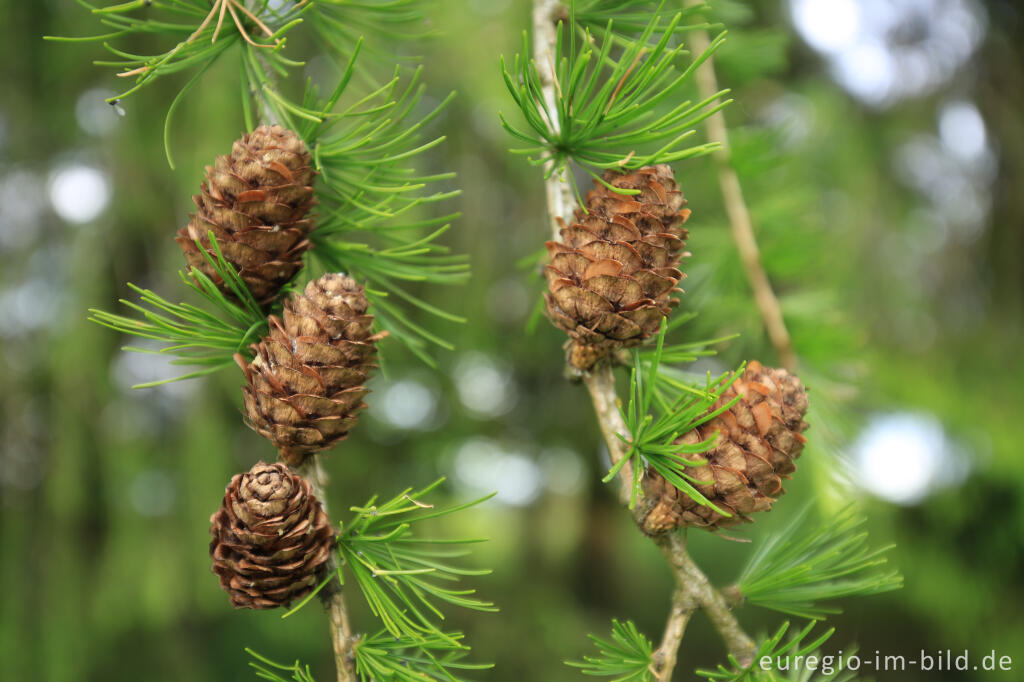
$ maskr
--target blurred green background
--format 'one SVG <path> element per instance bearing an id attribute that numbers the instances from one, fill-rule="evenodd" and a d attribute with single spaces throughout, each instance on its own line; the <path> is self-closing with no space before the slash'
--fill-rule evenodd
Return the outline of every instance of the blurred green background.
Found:
<path id="1" fill-rule="evenodd" d="M 785 499 L 743 534 L 755 543 L 810 501 L 829 514 L 846 498 L 864 501 L 874 544 L 897 543 L 891 558 L 907 578 L 903 591 L 846 602 L 830 647 L 915 655 L 923 648 L 1013 655 L 1013 673 L 943 674 L 942 679 L 1021 679 L 1024 662 L 1024 506 L 1022 314 L 1024 231 L 1023 7 L 1012 0 L 765 0 L 712 4 L 731 34 L 717 61 L 720 82 L 738 101 L 727 109 L 737 170 L 812 394 L 811 441 Z M 180 108 L 175 127 L 176 172 L 163 160 L 162 114 L 180 83 L 170 78 L 123 103 L 124 116 L 103 102 L 121 83 L 90 63 L 99 47 L 43 43 L 43 34 L 84 35 L 95 31 L 87 11 L 70 0 L 0 1 L 0 385 L 0 678 L 7 680 L 250 680 L 245 645 L 278 660 L 303 659 L 325 680 L 333 676 L 324 615 L 313 607 L 282 623 L 274 612 L 234 612 L 208 569 L 208 522 L 231 475 L 274 453 L 240 422 L 237 372 L 135 392 L 128 386 L 173 373 L 159 357 L 120 352 L 125 340 L 85 320 L 88 307 L 114 309 L 129 280 L 178 300 L 182 259 L 171 235 L 186 219 L 203 170 L 243 127 L 231 67 L 220 64 Z M 370 409 L 351 438 L 327 457 L 334 517 L 376 492 L 386 495 L 447 475 L 444 495 L 456 500 L 498 489 L 497 499 L 448 523 L 441 532 L 489 536 L 472 563 L 496 569 L 474 584 L 501 607 L 500 615 L 450 612 L 450 623 L 465 630 L 475 658 L 497 663 L 481 680 L 564 680 L 578 676 L 561 662 L 590 652 L 586 632 L 607 633 L 610 618 L 633 619 L 650 638 L 659 638 L 671 588 L 670 573 L 601 483 L 603 446 L 583 389 L 562 379 L 561 335 L 543 321 L 531 335 L 524 330 L 542 285 L 535 271 L 515 264 L 541 248 L 546 233 L 539 171 L 510 154 L 496 112 L 513 110 L 498 70 L 498 55 L 515 53 L 530 14 L 524 0 L 439 1 L 427 14 L 441 36 L 420 47 L 433 103 L 455 89 L 460 95 L 432 127 L 449 139 L 428 161 L 438 169 L 457 170 L 461 218 L 445 239 L 472 258 L 473 280 L 465 287 L 422 291 L 427 300 L 467 316 L 468 325 L 438 325 L 459 349 L 438 354 L 439 371 L 430 370 L 393 342 L 385 347 L 387 375 L 373 380 Z M 747 357 L 775 362 L 733 247 L 711 161 L 679 163 L 675 172 L 693 212 L 684 308 L 701 313 L 679 338 L 742 333 L 696 370 L 720 369 Z M 694 531 L 689 540 L 696 561 L 721 585 L 733 579 L 752 547 Z M 677 680 L 724 660 L 724 650 L 700 615 L 684 639 Z M 773 630 L 784 617 L 747 606 L 738 615 L 753 632 Z M 877 675 L 877 679 L 936 679 L 908 672 Z M 357 627 L 373 627 L 354 594 Z"/>

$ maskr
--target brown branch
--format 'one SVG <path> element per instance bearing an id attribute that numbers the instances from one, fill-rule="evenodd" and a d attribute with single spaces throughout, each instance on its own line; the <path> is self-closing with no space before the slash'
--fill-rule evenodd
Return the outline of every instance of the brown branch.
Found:
<path id="1" fill-rule="evenodd" d="M 332 580 L 319 594 L 322 603 L 328 615 L 337 673 L 337 682 L 357 682 L 354 663 L 355 659 L 354 648 L 359 638 L 352 634 L 341 587 Z M 313 491 L 327 514 L 326 486 L 327 476 L 320 464 L 318 455 L 310 455 L 294 470 L 311 483 Z M 335 553 L 331 551 L 325 570 L 329 575 L 337 571 L 338 567 Z"/>
<path id="2" fill-rule="evenodd" d="M 669 682 L 676 664 L 678 652 L 687 625 L 692 614 L 699 606 L 690 590 L 678 583 L 672 598 L 671 607 L 660 645 L 653 655 L 653 664 L 652 668 L 658 682 Z"/>
<path id="3" fill-rule="evenodd" d="M 655 662 L 659 680 L 670 681 L 678 649 L 687 623 L 693 611 L 699 607 L 705 611 L 729 650 L 742 665 L 752 662 L 755 649 L 754 641 L 745 634 L 722 595 L 713 587 L 707 577 L 688 555 L 683 539 L 676 533 L 666 533 L 651 538 L 665 557 L 673 572 L 677 586 L 662 642 L 655 654 Z M 595 412 L 607 445 L 612 465 L 618 463 L 626 454 L 625 444 L 618 434 L 628 437 L 628 431 L 619 411 L 612 366 L 607 362 L 602 362 L 583 378 L 591 397 Z M 627 506 L 632 493 L 633 470 L 631 462 L 627 462 L 620 471 L 620 501 Z M 638 502 L 634 511 L 634 519 L 639 526 L 643 520 L 640 514 L 643 505 Z"/>
<path id="4" fill-rule="evenodd" d="M 671 533 L 651 538 L 666 557 L 676 580 L 670 611 L 661 643 L 653 656 L 653 670 L 659 682 L 667 682 L 671 679 L 681 641 L 692 613 L 699 607 L 705 610 L 731 652 L 742 665 L 753 661 L 754 643 L 742 630 L 723 599 L 688 555 L 679 534 Z M 533 14 L 534 63 L 542 84 L 542 93 L 551 126 L 557 132 L 559 124 L 556 104 L 557 86 L 553 68 L 543 68 L 552 63 L 551 55 L 555 43 L 557 21 L 565 17 L 565 7 L 556 0 L 534 0 Z M 628 437 L 628 431 L 619 411 L 613 371 L 608 361 L 604 361 L 582 378 L 589 392 L 613 465 L 620 462 L 626 454 L 624 441 L 619 436 Z M 557 242 L 560 238 L 559 218 L 567 219 L 575 202 L 567 184 L 553 173 L 546 181 L 547 210 L 552 237 Z M 635 473 L 631 462 L 625 462 L 619 473 L 621 483 L 619 497 L 624 506 L 629 506 Z M 637 504 L 634 520 L 641 521 L 638 515 L 642 505 Z M 545 171 L 551 171 L 552 159 L 545 166 Z"/>
<path id="5" fill-rule="evenodd" d="M 624 441 L 618 435 L 628 436 L 629 432 L 619 410 L 617 394 L 615 388 L 615 377 L 610 363 L 602 362 L 584 377 L 584 383 L 588 389 L 598 422 L 609 451 L 609 456 L 613 465 L 622 460 L 626 453 Z M 620 471 L 621 486 L 619 492 L 620 503 L 628 507 L 631 499 L 632 482 L 634 475 L 632 463 L 627 461 Z"/>
<path id="6" fill-rule="evenodd" d="M 743 667 L 752 664 L 756 648 L 754 641 L 745 633 L 720 592 L 712 586 L 708 578 L 693 561 L 686 551 L 685 542 L 678 533 L 666 533 L 652 538 L 671 566 L 678 582 L 687 585 L 725 643 L 729 651 Z"/>
<path id="7" fill-rule="evenodd" d="M 734 241 L 736 245 L 766 331 L 782 365 L 791 372 L 795 371 L 797 362 L 781 308 L 762 263 L 750 213 L 743 196 L 738 176 L 731 164 L 727 129 L 723 113 L 719 111 L 707 118 L 705 124 L 710 142 L 719 142 L 721 147 L 711 154 L 718 169 L 718 178 Z M 719 91 L 713 60 L 709 57 L 696 71 L 697 88 L 701 99 L 709 98 Z M 711 45 L 706 30 L 697 29 L 690 32 L 694 54 L 701 54 Z M 688 6 L 700 5 L 704 0 L 685 0 Z"/>
<path id="8" fill-rule="evenodd" d="M 353 635 L 349 621 L 341 586 L 332 579 L 318 594 L 328 617 L 337 674 L 337 682 L 357 682 L 354 648 L 359 639 L 359 635 Z M 318 455 L 313 454 L 306 457 L 300 465 L 291 468 L 298 474 L 310 482 L 314 494 L 319 501 L 325 513 L 329 515 L 326 488 L 328 477 L 322 466 Z M 279 122 L 264 96 L 260 113 L 263 121 L 269 124 L 279 124 Z M 323 569 L 327 575 L 334 575 L 339 569 L 336 552 L 331 551 Z"/>

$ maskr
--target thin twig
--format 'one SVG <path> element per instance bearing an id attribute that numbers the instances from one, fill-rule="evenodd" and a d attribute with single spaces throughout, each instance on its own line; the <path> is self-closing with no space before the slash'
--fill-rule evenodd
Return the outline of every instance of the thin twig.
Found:
<path id="1" fill-rule="evenodd" d="M 556 39 L 557 21 L 566 15 L 566 8 L 557 0 L 535 0 L 532 12 L 534 49 L 533 60 L 542 85 L 542 93 L 552 132 L 556 134 L 560 131 L 556 91 L 557 85 L 554 75 L 553 56 Z M 543 167 L 545 174 L 549 173 L 545 185 L 547 200 L 549 224 L 553 240 L 559 241 L 561 226 L 558 219 L 570 220 L 574 200 L 570 186 L 557 172 L 552 172 L 555 159 L 549 159 Z M 551 68 L 547 69 L 543 66 L 551 64 Z M 572 169 L 566 169 L 567 174 Z"/>
<path id="2" fill-rule="evenodd" d="M 738 176 L 731 164 L 727 129 L 723 113 L 719 111 L 707 118 L 705 123 L 710 142 L 719 142 L 721 146 L 711 154 L 718 168 L 718 178 L 733 237 L 767 333 L 783 367 L 790 371 L 795 371 L 797 363 L 780 305 L 763 266 L 749 211 L 744 199 Z M 712 58 L 708 58 L 695 72 L 697 87 L 701 99 L 709 98 L 719 91 Z M 690 32 L 693 54 L 702 54 L 710 44 L 707 32 L 701 28 Z M 688 7 L 703 4 L 703 0 L 685 0 Z"/>
<path id="3" fill-rule="evenodd" d="M 339 584 L 333 580 L 318 594 L 328 616 L 337 674 L 337 682 L 357 682 L 354 648 L 359 639 L 358 635 L 353 635 L 342 590 Z M 318 455 L 313 454 L 306 457 L 302 463 L 293 469 L 300 475 L 308 480 L 325 513 L 329 515 L 327 504 L 326 488 L 328 478 L 321 465 Z M 261 117 L 267 124 L 279 124 L 278 119 L 264 96 L 261 108 Z M 338 571 L 337 552 L 331 551 L 325 566 L 325 572 L 331 576 Z"/>
<path id="4" fill-rule="evenodd" d="M 667 682 L 671 679 L 681 641 L 690 617 L 699 605 L 705 610 L 732 654 L 744 665 L 752 662 L 754 647 L 752 640 L 744 633 L 721 596 L 690 558 L 679 535 L 671 533 L 652 538 L 666 557 L 675 577 L 677 586 L 673 596 L 670 612 L 661 644 L 654 654 L 654 668 L 659 682 Z M 613 465 L 625 457 L 624 437 L 630 434 L 619 411 L 613 371 L 608 362 L 602 362 L 583 378 L 592 401 Z M 557 20 L 565 16 L 565 8 L 556 0 L 534 0 L 533 14 L 534 62 L 538 66 L 549 62 L 555 44 Z M 547 208 L 553 240 L 560 240 L 559 218 L 568 219 L 574 200 L 571 191 L 553 172 L 546 181 Z M 538 68 L 544 100 L 553 128 L 558 129 L 556 89 L 553 73 L 549 76 L 543 68 Z M 619 497 L 624 506 L 629 506 L 634 474 L 632 463 L 626 462 L 619 472 L 621 484 Z M 642 505 L 637 504 L 634 519 L 641 522 L 637 515 Z M 549 172 L 554 160 L 549 160 L 544 170 Z"/>
<path id="5" fill-rule="evenodd" d="M 708 578 L 688 555 L 683 538 L 677 533 L 666 533 L 652 538 L 672 567 L 677 581 L 687 585 L 725 643 L 729 651 L 743 667 L 752 664 L 756 648 L 754 641 L 745 633 L 720 592 L 712 586 Z M 674 644 L 678 648 L 678 640 Z"/>
<path id="6" fill-rule="evenodd" d="M 319 594 L 322 603 L 329 617 L 331 636 L 337 672 L 337 682 L 356 682 L 354 647 L 358 640 L 352 633 L 342 592 L 339 586 L 332 581 Z M 327 514 L 326 489 L 327 477 L 321 466 L 317 455 L 309 455 L 300 466 L 294 467 L 294 471 L 310 482 L 314 493 Z M 331 552 L 324 570 L 329 574 L 335 573 L 338 568 L 335 552 Z"/>
<path id="7" fill-rule="evenodd" d="M 610 364 L 605 361 L 584 377 L 584 382 L 588 390 L 603 435 L 609 451 L 609 456 L 613 465 L 619 462 L 625 455 L 625 444 L 617 434 L 629 435 L 629 431 L 623 419 L 618 406 L 614 374 Z M 619 493 L 620 501 L 627 508 L 631 499 L 632 480 L 634 476 L 632 462 L 626 462 L 620 471 L 620 478 L 622 482 Z"/>
<path id="8" fill-rule="evenodd" d="M 699 606 L 705 611 L 731 653 L 743 664 L 751 663 L 755 649 L 754 641 L 745 634 L 723 597 L 711 584 L 707 577 L 688 555 L 682 538 L 675 532 L 651 537 L 671 566 L 677 585 L 668 622 L 661 646 L 655 653 L 656 663 L 660 663 L 659 680 L 671 680 L 671 672 L 686 624 L 693 610 Z M 617 434 L 628 436 L 628 431 L 619 411 L 612 367 L 609 362 L 602 362 L 583 378 L 591 397 L 595 412 L 607 445 L 611 462 L 616 465 L 625 455 L 625 443 Z M 630 501 L 633 479 L 632 464 L 627 462 L 620 471 L 620 500 L 625 507 Z M 635 508 L 634 519 L 639 526 L 643 520 L 640 514 L 644 505 L 638 502 Z"/>
<path id="9" fill-rule="evenodd" d="M 671 607 L 660 645 L 653 655 L 654 662 L 653 669 L 658 682 L 669 682 L 677 660 L 678 651 L 687 625 L 692 614 L 699 606 L 690 590 L 683 585 L 679 584 L 673 593 Z"/>

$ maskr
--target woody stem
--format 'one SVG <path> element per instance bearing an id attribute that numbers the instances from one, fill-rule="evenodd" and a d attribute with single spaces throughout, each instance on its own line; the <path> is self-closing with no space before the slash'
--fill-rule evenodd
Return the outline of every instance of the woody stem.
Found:
<path id="1" fill-rule="evenodd" d="M 318 594 L 328 615 L 337 673 L 337 682 L 358 682 L 354 665 L 355 657 L 354 648 L 359 638 L 352 633 L 342 591 L 333 580 Z M 299 466 L 294 467 L 294 471 L 310 482 L 314 494 L 327 514 L 326 490 L 327 478 L 317 455 L 309 455 Z M 329 575 L 337 572 L 338 566 L 335 552 L 331 552 L 324 571 Z"/>
<path id="2" fill-rule="evenodd" d="M 752 662 L 755 649 L 754 642 L 742 629 L 722 595 L 713 587 L 707 577 L 688 555 L 683 538 L 678 533 L 666 533 L 650 538 L 662 553 L 672 570 L 677 585 L 662 641 L 655 653 L 655 664 L 659 681 L 670 680 L 687 622 L 697 608 L 703 609 L 731 652 L 743 666 Z M 589 392 L 613 465 L 622 460 L 626 453 L 625 444 L 618 434 L 628 437 L 629 432 L 620 414 L 612 365 L 601 361 L 583 380 Z M 632 462 L 627 462 L 620 471 L 620 484 L 619 499 L 625 507 L 629 504 L 633 482 Z M 642 501 L 638 501 L 632 515 L 639 528 L 642 523 Z"/>
<path id="3" fill-rule="evenodd" d="M 652 538 L 668 561 L 676 580 L 669 616 L 660 646 L 654 653 L 653 669 L 659 682 L 666 682 L 671 679 L 682 638 L 691 615 L 698 608 L 703 608 L 733 655 L 744 666 L 752 662 L 755 649 L 753 641 L 744 633 L 722 597 L 688 555 L 682 538 L 677 534 L 668 534 Z M 567 8 L 557 0 L 533 0 L 533 19 L 534 61 L 542 86 L 542 95 L 552 131 L 558 132 L 557 86 L 553 69 L 553 56 L 558 21 L 568 16 Z M 624 443 L 619 435 L 628 437 L 629 433 L 619 411 L 613 371 L 609 363 L 604 361 L 582 377 L 591 398 L 613 465 L 625 457 Z M 570 189 L 557 173 L 549 173 L 545 184 L 549 224 L 553 240 L 560 241 L 560 219 L 570 218 L 574 200 Z M 621 484 L 619 498 L 625 507 L 629 504 L 634 473 L 632 463 L 626 462 L 619 472 Z M 544 167 L 549 172 L 554 162 L 552 158 Z M 640 521 L 635 512 L 634 519 Z"/>
<path id="4" fill-rule="evenodd" d="M 744 198 L 738 175 L 731 163 L 727 129 L 723 113 L 719 111 L 708 117 L 705 123 L 709 140 L 722 145 L 711 154 L 718 171 L 718 179 L 733 238 L 769 339 L 783 367 L 792 372 L 796 370 L 797 360 L 779 302 L 763 265 L 753 226 L 751 215 Z M 696 71 L 696 84 L 701 99 L 711 98 L 719 90 L 712 57 L 708 58 Z M 707 32 L 701 28 L 689 32 L 694 54 L 702 54 L 710 44 Z M 702 5 L 701 0 L 685 0 L 688 6 Z"/>

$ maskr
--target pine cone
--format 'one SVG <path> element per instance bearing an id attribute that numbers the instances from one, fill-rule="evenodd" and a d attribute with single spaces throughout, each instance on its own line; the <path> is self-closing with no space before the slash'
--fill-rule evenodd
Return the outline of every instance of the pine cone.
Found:
<path id="1" fill-rule="evenodd" d="M 567 332 L 573 343 L 569 355 L 570 364 L 584 371 L 614 350 L 637 345 L 657 332 L 662 320 L 678 302 L 670 296 L 684 275 L 677 268 L 687 236 L 687 230 L 682 227 L 690 212 L 668 165 L 657 165 L 625 173 L 608 170 L 603 178 L 614 187 L 641 190 L 637 195 L 618 194 L 599 183 L 586 195 L 586 212 L 577 208 L 575 223 L 561 230 L 561 241 L 546 242 L 551 261 L 545 271 L 550 291 L 546 295 L 546 313 L 553 324 Z"/>
<path id="2" fill-rule="evenodd" d="M 231 603 L 237 608 L 267 609 L 282 606 L 309 593 L 318 584 L 318 573 L 328 559 L 333 539 L 333 532 L 327 515 L 312 492 L 310 483 L 280 463 L 268 464 L 259 461 L 248 473 L 235 475 L 227 487 L 222 505 L 211 517 L 211 535 L 210 554 L 213 560 L 212 571 L 219 576 L 221 587 L 230 594 Z"/>
<path id="3" fill-rule="evenodd" d="M 741 393 L 741 398 L 728 410 L 679 438 L 676 443 L 695 444 L 707 440 L 717 432 L 718 437 L 712 449 L 697 455 L 681 455 L 696 460 L 707 459 L 707 465 L 687 467 L 687 473 L 698 480 L 712 483 L 695 486 L 709 501 L 733 515 L 727 518 L 708 507 L 699 504 L 684 492 L 677 489 L 650 466 L 644 476 L 644 492 L 649 506 L 642 525 L 644 532 L 654 535 L 683 526 L 707 527 L 713 529 L 751 521 L 749 514 L 770 509 L 776 498 L 783 494 L 782 481 L 795 471 L 794 459 L 801 454 L 806 439 L 801 434 L 808 426 L 803 420 L 808 405 L 806 391 L 798 378 L 783 369 L 765 368 L 755 360 L 748 364 L 744 374 L 725 391 L 712 409 L 718 409 Z"/>
<path id="4" fill-rule="evenodd" d="M 199 240 L 205 249 L 211 247 L 207 232 L 212 231 L 227 262 L 235 267 L 255 298 L 264 305 L 274 301 L 282 286 L 292 279 L 301 267 L 303 254 L 310 246 L 307 236 L 313 225 L 307 215 L 313 203 L 312 182 L 315 174 L 310 164 L 310 157 L 300 137 L 279 125 L 263 126 L 235 141 L 230 155 L 218 156 L 214 166 L 207 166 L 200 193 L 192 198 L 198 209 L 187 225 L 178 231 L 176 238 L 190 265 L 210 276 L 226 294 L 233 295 L 212 269 L 194 240 Z"/>
<path id="5" fill-rule="evenodd" d="M 363 290 L 352 278 L 338 274 L 328 274 L 308 284 L 303 294 L 297 294 L 284 303 L 283 320 L 270 316 L 270 333 L 255 346 L 256 356 L 250 364 L 238 357 L 248 384 L 243 388 L 245 417 L 249 426 L 274 443 L 285 462 L 292 466 L 298 465 L 308 455 L 328 448 L 345 437 L 357 421 L 357 413 L 367 406 L 361 401 L 368 391 L 365 386 L 376 352 L 376 342 L 384 335 L 373 335 L 371 329 L 373 317 L 366 314 L 368 303 Z"/>

